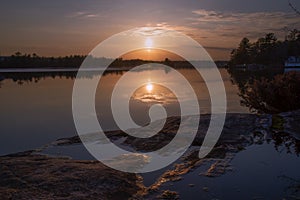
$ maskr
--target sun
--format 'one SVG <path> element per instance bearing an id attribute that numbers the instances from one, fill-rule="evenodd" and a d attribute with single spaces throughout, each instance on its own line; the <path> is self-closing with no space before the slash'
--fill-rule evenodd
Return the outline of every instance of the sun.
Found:
<path id="1" fill-rule="evenodd" d="M 148 48 L 152 48 L 153 46 L 153 40 L 152 39 L 148 37 L 145 42 L 145 47 Z"/>
<path id="2" fill-rule="evenodd" d="M 153 89 L 153 84 L 149 83 L 146 85 L 146 90 L 150 93 Z"/>

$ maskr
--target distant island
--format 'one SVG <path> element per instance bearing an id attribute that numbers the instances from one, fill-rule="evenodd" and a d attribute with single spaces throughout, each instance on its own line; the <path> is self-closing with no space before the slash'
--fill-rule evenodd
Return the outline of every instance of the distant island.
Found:
<path id="1" fill-rule="evenodd" d="M 0 69 L 34 69 L 38 68 L 67 69 L 78 69 L 86 59 L 92 68 L 99 67 L 109 66 L 111 68 L 117 68 L 126 69 L 130 68 L 144 64 L 151 63 L 158 63 L 168 65 L 175 68 L 192 68 L 192 65 L 188 61 L 182 60 L 170 60 L 168 57 L 161 61 L 155 60 L 129 59 L 118 58 L 114 60 L 115 59 L 100 57 L 102 58 L 94 57 L 87 55 L 73 55 L 61 57 L 41 57 L 36 54 L 22 54 L 21 52 L 17 52 L 10 56 L 4 56 L 0 57 Z M 226 67 L 229 61 L 215 61 L 216 65 L 219 67 Z"/>

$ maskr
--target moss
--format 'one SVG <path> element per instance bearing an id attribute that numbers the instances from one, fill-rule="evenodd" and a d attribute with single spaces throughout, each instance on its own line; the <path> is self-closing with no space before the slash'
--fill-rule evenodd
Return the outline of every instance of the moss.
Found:
<path id="1" fill-rule="evenodd" d="M 279 130 L 284 130 L 284 124 L 285 122 L 283 117 L 279 115 L 273 115 L 272 118 L 272 126 L 270 126 L 274 129 Z"/>

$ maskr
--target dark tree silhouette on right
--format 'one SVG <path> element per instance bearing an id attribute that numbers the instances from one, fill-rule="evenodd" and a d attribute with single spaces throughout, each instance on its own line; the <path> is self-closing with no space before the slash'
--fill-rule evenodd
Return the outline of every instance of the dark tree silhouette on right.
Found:
<path id="1" fill-rule="evenodd" d="M 261 113 L 268 113 L 273 114 L 295 110 L 300 109 L 300 74 L 296 72 L 288 72 L 288 73 L 277 75 L 274 78 L 270 80 L 264 77 L 251 83 L 246 84 L 244 90 L 240 92 L 240 96 L 242 97 L 241 104 L 246 106 L 252 111 L 257 111 Z"/>

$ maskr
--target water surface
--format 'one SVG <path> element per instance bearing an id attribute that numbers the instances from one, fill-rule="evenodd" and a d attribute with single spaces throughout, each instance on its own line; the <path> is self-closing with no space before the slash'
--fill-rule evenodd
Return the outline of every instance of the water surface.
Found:
<path id="1" fill-rule="evenodd" d="M 1 73 L 2 80 L 0 83 L 0 94 L 1 98 L 0 103 L 0 119 L 1 123 L 0 132 L 0 155 L 34 149 L 54 141 L 59 138 L 70 137 L 76 135 L 76 130 L 73 122 L 72 113 L 72 92 L 74 80 L 76 72 L 38 72 L 34 73 Z M 148 110 L 151 105 L 155 103 L 163 103 L 168 110 L 170 115 L 177 115 L 179 112 L 177 103 L 172 95 L 165 95 L 168 90 L 154 86 L 153 93 L 157 95 L 156 97 L 150 96 L 144 88 L 140 88 L 133 96 L 130 102 L 130 109 L 137 124 L 145 124 L 149 119 Z M 105 74 L 102 78 L 96 94 L 96 109 L 99 120 L 104 130 L 114 130 L 119 129 L 111 118 L 110 99 L 112 90 L 115 84 L 126 71 L 112 71 Z M 195 70 L 191 69 L 178 69 L 190 82 L 197 95 L 202 113 L 210 113 L 210 102 L 208 93 L 204 82 Z M 233 85 L 231 81 L 230 76 L 225 69 L 220 69 L 226 89 L 228 105 L 228 112 L 248 112 L 247 108 L 240 106 L 237 86 Z M 164 76 L 172 82 L 172 72 L 165 71 L 164 69 L 151 69 L 153 70 L 129 72 L 133 82 L 127 84 L 134 84 L 135 79 L 144 76 L 153 77 L 159 74 Z M 82 78 L 95 78 L 97 73 L 87 72 L 87 76 Z M 124 100 L 120 96 L 120 103 Z"/>

